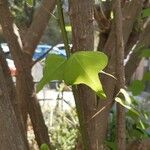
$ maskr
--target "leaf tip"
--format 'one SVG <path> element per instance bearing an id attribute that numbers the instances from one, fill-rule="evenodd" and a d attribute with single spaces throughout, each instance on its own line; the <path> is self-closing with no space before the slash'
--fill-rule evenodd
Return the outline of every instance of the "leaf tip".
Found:
<path id="1" fill-rule="evenodd" d="M 107 98 L 105 93 L 103 91 L 100 91 L 96 92 L 97 96 L 99 96 L 102 100 L 106 100 L 106 98 Z"/>

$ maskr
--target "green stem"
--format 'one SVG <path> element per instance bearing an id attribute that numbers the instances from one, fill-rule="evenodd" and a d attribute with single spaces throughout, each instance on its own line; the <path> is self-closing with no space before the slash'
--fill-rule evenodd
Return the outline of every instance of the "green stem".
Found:
<path id="1" fill-rule="evenodd" d="M 65 24 L 63 12 L 62 5 L 62 1 L 61 0 L 57 0 L 57 7 L 58 11 L 59 21 L 61 31 L 64 44 L 66 52 L 67 58 L 71 57 L 70 56 L 70 49 L 68 39 L 67 32 L 65 28 Z"/>

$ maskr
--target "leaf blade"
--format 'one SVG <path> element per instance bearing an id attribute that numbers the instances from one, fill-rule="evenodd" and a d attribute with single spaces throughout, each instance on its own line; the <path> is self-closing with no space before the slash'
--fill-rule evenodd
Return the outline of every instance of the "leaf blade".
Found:
<path id="1" fill-rule="evenodd" d="M 100 81 L 98 75 L 99 72 L 106 67 L 107 63 L 108 60 L 106 55 L 103 53 L 99 52 L 95 52 L 89 51 L 90 52 L 81 51 L 79 52 L 77 52 L 70 57 L 66 65 L 66 69 L 67 69 L 64 74 L 64 78 L 66 83 L 69 84 L 84 84 L 88 86 L 93 90 L 95 91 L 97 95 L 102 97 L 106 97 L 103 91 L 103 89 Z M 73 74 L 70 76 L 68 75 Z M 77 71 L 74 71 L 75 70 Z"/>
<path id="2" fill-rule="evenodd" d="M 66 59 L 64 57 L 53 54 L 52 54 L 48 55 L 48 56 L 45 62 L 45 65 L 43 73 L 43 77 L 40 81 L 37 86 L 37 92 L 38 92 L 42 89 L 44 85 L 53 80 L 63 80 L 64 69 L 66 61 Z"/>
<path id="3" fill-rule="evenodd" d="M 137 112 L 134 108 L 133 108 L 127 104 L 126 105 L 125 101 L 118 97 L 116 97 L 115 100 L 117 102 L 124 107 L 131 111 L 138 116 L 139 116 L 138 110 Z"/>

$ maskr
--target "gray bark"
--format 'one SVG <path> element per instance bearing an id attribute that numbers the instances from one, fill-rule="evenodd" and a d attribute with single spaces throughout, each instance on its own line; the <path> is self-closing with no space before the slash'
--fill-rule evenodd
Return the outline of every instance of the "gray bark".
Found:
<path id="1" fill-rule="evenodd" d="M 117 86 L 116 84 L 117 91 L 118 91 L 125 88 L 125 80 L 124 63 L 124 50 L 123 35 L 123 31 L 122 26 L 123 28 L 122 19 L 122 15 L 121 4 L 120 0 L 115 0 L 114 18 L 115 22 L 115 32 L 116 38 L 115 40 L 116 46 L 115 50 L 116 54 L 116 68 Z M 120 150 L 125 150 L 126 148 L 126 132 L 125 115 L 125 108 L 118 103 L 116 105 L 117 112 L 116 121 L 116 139 L 117 149 Z"/>
<path id="2" fill-rule="evenodd" d="M 40 30 L 39 27 L 38 21 L 39 17 L 39 14 L 35 19 L 31 25 L 31 29 L 30 27 L 29 30 L 31 32 L 27 32 L 28 37 L 27 35 L 23 40 L 24 40 L 24 48 L 18 31 L 17 28 L 13 22 L 13 19 L 11 15 L 6 1 L 2 0 L 0 0 L 0 20 L 2 27 L 4 35 L 8 44 L 15 63 L 15 65 L 17 69 L 17 94 L 19 102 L 20 107 L 22 112 L 23 122 L 24 120 L 24 126 L 26 126 L 27 113 L 29 113 L 32 123 L 36 139 L 39 146 L 44 143 L 50 145 L 48 131 L 43 118 L 40 106 L 36 98 L 34 86 L 33 79 L 31 75 L 32 59 L 32 54 L 34 50 L 34 49 L 38 43 L 42 34 L 46 26 L 46 23 L 42 22 L 40 22 L 42 25 Z M 49 12 L 47 12 L 47 10 L 42 11 L 42 9 L 44 9 L 43 3 L 47 6 L 45 7 L 50 9 L 54 8 L 55 1 L 44 0 L 40 8 L 38 9 L 37 14 L 41 13 L 41 11 L 43 15 L 45 14 L 45 20 L 43 16 L 42 15 L 42 20 L 48 23 L 48 20 L 50 16 Z M 28 48 L 29 51 L 30 49 L 30 53 L 24 51 Z M 32 41 L 31 39 L 29 40 L 30 37 L 32 37 Z M 37 32 L 36 36 L 35 32 Z M 51 11 L 53 10 L 48 10 Z M 30 30 L 33 29 L 32 31 Z"/>
<path id="3" fill-rule="evenodd" d="M 0 64 L 0 149 L 3 150 L 29 150 L 29 149 L 26 138 L 24 136 L 24 132 L 22 133 L 23 130 L 21 130 L 18 120 L 15 113 L 14 109 L 12 105 L 11 99 L 8 91 L 9 91 L 7 87 L 7 83 L 4 76 L 2 67 Z"/>
<path id="4" fill-rule="evenodd" d="M 94 1 L 88 0 L 81 0 L 83 1 L 78 0 L 74 1 L 75 0 L 71 0 L 69 6 L 70 7 L 69 12 L 71 21 L 72 29 L 72 34 L 73 42 L 72 40 L 73 46 L 73 52 L 77 51 L 86 50 L 84 51 L 93 50 L 94 48 L 94 44 L 93 23 L 93 15 L 94 15 L 93 11 L 93 7 Z M 76 105 L 79 118 L 80 126 L 83 140 L 84 144 L 84 149 L 89 150 L 98 150 L 100 149 L 98 143 L 99 140 L 97 135 L 97 125 L 94 118 L 91 122 L 91 117 L 95 114 L 96 106 L 96 95 L 87 87 L 83 85 L 79 85 L 76 90 L 77 91 L 74 91 Z"/>
<path id="5" fill-rule="evenodd" d="M 103 85 L 105 92 L 107 95 L 107 99 L 108 100 L 104 101 L 99 100 L 98 103 L 99 102 L 97 110 L 97 112 L 101 110 L 103 110 L 95 117 L 97 117 L 97 121 L 99 124 L 99 133 L 100 145 L 102 145 L 106 135 L 107 131 L 107 125 L 109 113 L 111 107 L 114 102 L 114 98 L 118 92 L 116 89 L 116 80 L 112 78 L 105 75 L 101 75 L 101 81 Z M 138 0 L 133 0 L 130 2 L 126 3 L 123 9 L 122 16 L 123 14 L 123 36 L 124 44 L 126 44 L 131 33 L 137 16 L 139 15 L 142 8 L 142 2 L 141 0 L 137 1 Z M 116 61 L 115 44 L 114 40 L 115 38 L 114 28 L 113 24 L 112 24 L 110 32 L 104 47 L 102 50 L 105 54 L 106 53 L 109 59 L 109 62 L 106 69 L 105 70 L 106 72 L 111 74 L 115 76 L 115 65 Z"/>

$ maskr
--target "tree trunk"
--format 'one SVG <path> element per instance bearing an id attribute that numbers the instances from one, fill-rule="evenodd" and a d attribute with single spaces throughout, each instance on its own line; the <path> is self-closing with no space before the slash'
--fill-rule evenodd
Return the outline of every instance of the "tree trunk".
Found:
<path id="1" fill-rule="evenodd" d="M 104 88 L 104 90 L 107 96 L 107 100 L 105 101 L 99 100 L 98 102 L 98 106 L 97 111 L 99 112 L 96 117 L 99 124 L 98 129 L 99 136 L 98 134 L 100 141 L 99 139 L 99 144 L 102 145 L 103 145 L 103 143 L 107 134 L 107 127 L 109 112 L 111 107 L 114 102 L 114 98 L 116 95 L 118 91 L 117 89 L 116 91 L 116 80 L 110 77 L 105 75 L 101 75 L 101 81 Z M 126 18 L 122 20 L 123 22 L 123 36 L 124 44 L 126 45 L 127 42 L 131 32 L 133 28 L 133 26 L 138 15 L 139 15 L 142 8 L 142 2 L 141 0 L 137 1 L 138 0 L 133 0 L 130 2 L 126 3 L 122 11 L 123 13 L 123 18 Z M 112 22 L 110 30 L 111 28 L 109 35 L 106 31 L 106 34 L 108 34 L 108 37 L 104 37 L 108 39 L 103 40 L 107 42 L 103 43 L 102 44 L 98 49 L 100 51 L 102 51 L 108 55 L 109 61 L 107 66 L 105 70 L 105 72 L 112 74 L 114 77 L 115 75 L 115 71 L 116 65 L 115 67 L 116 60 L 115 45 L 114 38 L 115 40 L 114 26 Z"/>
<path id="2" fill-rule="evenodd" d="M 116 84 L 117 91 L 120 91 L 120 89 L 124 89 L 125 87 L 125 83 L 124 60 L 124 48 L 123 35 L 122 26 L 123 28 L 122 21 L 122 13 L 121 4 L 120 0 L 115 0 L 114 16 L 115 26 L 115 31 L 116 37 L 115 41 L 116 45 L 115 49 L 116 55 L 116 68 L 117 86 Z M 117 114 L 116 119 L 116 139 L 117 149 L 120 150 L 126 150 L 126 131 L 125 114 L 125 108 L 118 103 L 116 105 L 116 111 Z"/>
<path id="3" fill-rule="evenodd" d="M 90 0 L 81 0 L 83 1 L 77 0 L 75 1 L 71 0 L 69 5 L 70 9 L 69 11 L 71 22 L 72 28 L 73 48 L 73 52 L 78 51 L 84 50 L 86 51 L 90 50 L 94 50 L 94 46 L 93 19 L 94 13 L 93 11 L 94 1 Z M 84 149 L 89 150 L 100 150 L 99 144 L 98 144 L 100 139 L 98 137 L 97 127 L 98 125 L 95 118 L 91 121 L 92 116 L 96 113 L 97 106 L 96 97 L 95 93 L 90 89 L 87 87 L 83 85 L 79 85 L 75 91 L 74 92 L 76 105 L 79 118 L 80 125 L 82 136 L 82 140 L 84 144 Z"/>
<path id="4" fill-rule="evenodd" d="M 150 150 L 150 139 L 149 138 L 145 138 L 147 139 L 135 140 L 133 141 L 128 144 L 127 149 L 128 150 Z"/>
<path id="5" fill-rule="evenodd" d="M 20 109 L 18 100 L 16 94 L 16 90 L 12 79 L 10 70 L 8 66 L 3 52 L 0 46 L 0 63 L 2 67 L 5 79 L 7 84 L 6 84 L 10 98 L 11 102 L 13 107 L 19 123 L 20 123 L 20 125 L 22 128 L 23 130 L 23 119 L 20 114 L 21 114 L 21 110 Z"/>
<path id="6" fill-rule="evenodd" d="M 17 92 L 21 93 L 19 94 L 18 95 L 19 99 L 23 100 L 27 103 L 24 103 L 27 105 L 26 109 L 28 110 L 23 110 L 25 111 L 21 113 L 24 114 L 27 112 L 28 112 L 32 123 L 35 136 L 35 138 L 39 146 L 44 143 L 45 143 L 50 146 L 49 138 L 48 134 L 48 130 L 44 122 L 44 119 L 41 110 L 41 108 L 38 101 L 37 100 L 34 86 L 33 79 L 31 74 L 31 70 L 28 68 L 27 70 L 19 74 L 18 73 L 17 82 L 18 90 Z M 22 107 L 22 109 L 24 109 L 23 105 L 21 105 Z M 25 117 L 27 116 L 23 116 Z M 25 119 L 27 118 L 23 118 Z"/>
<path id="7" fill-rule="evenodd" d="M 91 119 L 90 120 L 91 124 L 90 128 L 87 128 L 92 130 L 89 138 L 91 139 L 86 139 L 92 142 L 91 138 L 95 139 L 93 143 L 93 148 L 89 147 L 89 149 L 103 149 L 103 144 L 107 131 L 107 124 L 109 113 L 111 107 L 114 102 L 114 98 L 119 90 L 116 90 L 116 80 L 110 77 L 105 75 L 101 75 L 101 80 L 104 87 L 105 92 L 107 96 L 107 100 L 105 101 L 100 101 L 96 102 L 95 97 L 90 94 L 87 94 L 84 88 L 86 87 L 83 87 L 79 88 L 78 92 L 78 96 L 76 98 L 75 97 L 77 108 L 79 104 L 81 107 L 76 109 L 81 111 L 80 113 L 85 120 L 83 121 L 83 126 L 87 126 L 88 127 L 88 124 L 84 124 L 87 120 Z M 73 51 L 80 50 L 92 50 L 92 44 L 93 40 L 86 37 L 92 37 L 92 20 L 90 12 L 91 14 L 92 5 L 87 5 L 91 2 L 85 1 L 70 1 L 70 15 L 72 27 L 73 37 Z M 137 16 L 138 16 L 141 10 L 142 6 L 142 0 L 136 1 L 138 0 L 134 0 L 126 3 L 123 9 L 123 36 L 124 44 L 126 44 L 131 33 Z M 114 25 L 112 24 L 110 33 L 109 34 L 107 29 L 106 31 L 106 35 L 105 35 L 103 43 L 100 44 L 101 48 L 102 51 L 106 53 L 109 59 L 109 63 L 105 71 L 115 76 L 116 63 L 115 58 L 116 60 L 115 46 L 114 42 L 115 36 L 114 29 Z M 85 136 L 89 136 L 88 131 L 87 131 L 85 135 Z M 95 131 L 95 137 L 91 136 Z M 90 118 L 95 115 L 94 119 Z M 93 124 L 94 129 L 92 129 L 92 124 Z M 102 23 L 97 23 L 100 24 L 104 24 Z M 80 97 L 82 97 L 82 101 L 81 99 Z M 91 27 L 88 26 L 91 25 Z"/>
<path id="8" fill-rule="evenodd" d="M 31 73 L 32 61 L 32 57 L 30 54 L 26 53 L 23 52 L 23 47 L 21 39 L 18 31 L 17 28 L 13 22 L 13 19 L 11 15 L 6 1 L 2 0 L 0 0 L 0 21 L 2 26 L 3 32 L 10 49 L 12 55 L 14 60 L 15 65 L 17 69 L 17 94 L 19 102 L 19 103 L 22 113 L 21 113 L 23 118 L 25 130 L 26 128 L 26 123 L 27 113 L 29 113 L 32 123 L 36 139 L 39 146 L 44 143 L 45 143 L 50 146 L 48 131 L 44 121 L 40 106 L 36 98 L 35 93 L 33 79 Z"/>
<path id="9" fill-rule="evenodd" d="M 7 83 L 4 76 L 2 67 L 0 64 L 0 134 L 0 149 L 3 150 L 29 150 L 29 149 L 26 138 L 25 138 L 23 130 L 21 130 L 20 126 L 15 113 L 14 109 L 12 105 L 11 99 L 7 87 Z"/>

